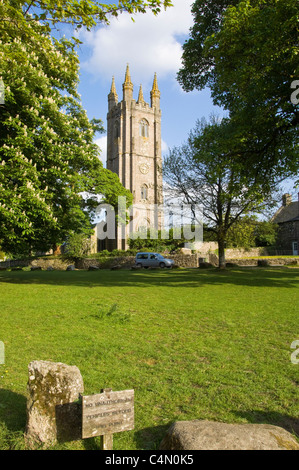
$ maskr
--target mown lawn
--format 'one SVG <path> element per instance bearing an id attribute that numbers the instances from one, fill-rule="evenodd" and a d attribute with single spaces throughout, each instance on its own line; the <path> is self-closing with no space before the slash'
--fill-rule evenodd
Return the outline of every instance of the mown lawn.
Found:
<path id="1" fill-rule="evenodd" d="M 99 393 L 102 388 L 110 387 L 114 390 L 135 389 L 135 430 L 114 435 L 114 449 L 157 449 L 164 434 L 170 423 L 176 420 L 206 419 L 227 422 L 263 422 L 280 425 L 299 435 L 298 389 L 299 364 L 291 364 L 291 343 L 299 338 L 298 318 L 299 292 L 299 268 L 244 268 L 221 271 L 215 270 L 183 269 L 175 270 L 109 271 L 0 272 L 0 286 L 1 312 L 0 339 L 5 345 L 5 365 L 0 365 L 0 449 L 24 448 L 23 434 L 25 429 L 28 364 L 33 360 L 48 360 L 78 366 L 84 379 L 86 394 Z M 57 444 L 54 449 L 98 449 L 99 438 Z"/>

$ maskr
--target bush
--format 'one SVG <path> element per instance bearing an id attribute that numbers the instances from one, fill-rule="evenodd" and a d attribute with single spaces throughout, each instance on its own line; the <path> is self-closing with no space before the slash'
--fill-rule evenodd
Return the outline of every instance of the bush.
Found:
<path id="1" fill-rule="evenodd" d="M 70 235 L 69 234 L 65 247 L 65 253 L 68 258 L 82 258 L 88 255 L 91 247 L 90 240 L 85 234 L 81 233 L 74 233 Z"/>

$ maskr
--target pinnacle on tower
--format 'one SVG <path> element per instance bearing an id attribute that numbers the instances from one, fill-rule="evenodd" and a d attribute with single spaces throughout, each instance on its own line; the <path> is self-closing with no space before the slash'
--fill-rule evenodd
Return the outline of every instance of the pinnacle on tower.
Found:
<path id="1" fill-rule="evenodd" d="M 154 79 L 152 89 L 150 94 L 151 96 L 151 106 L 154 107 L 154 106 L 159 107 L 160 96 L 160 92 L 158 86 L 157 78 L 157 74 L 155 72 Z"/>
<path id="2" fill-rule="evenodd" d="M 112 79 L 112 83 L 110 93 L 111 93 L 117 96 L 117 94 L 115 84 L 115 79 L 113 75 Z"/>
<path id="3" fill-rule="evenodd" d="M 139 93 L 137 103 L 141 103 L 142 104 L 144 103 L 144 99 L 143 94 L 142 85 L 140 85 Z"/>
<path id="4" fill-rule="evenodd" d="M 111 88 L 109 96 L 110 99 L 110 97 L 115 99 L 118 100 L 118 96 L 116 90 L 115 83 L 115 79 L 113 75 L 112 81 Z"/>
<path id="5" fill-rule="evenodd" d="M 127 64 L 125 78 L 125 80 L 123 84 L 123 99 L 126 100 L 132 99 L 133 95 L 133 84 L 131 81 L 129 69 L 129 64 Z"/>
<path id="6" fill-rule="evenodd" d="M 130 74 L 129 68 L 129 64 L 128 63 L 126 69 L 125 80 L 124 85 L 129 86 L 133 85 L 132 84 Z"/>
<path id="7" fill-rule="evenodd" d="M 152 94 L 158 97 L 160 97 L 160 92 L 158 86 L 157 78 L 157 74 L 155 72 L 153 84 L 151 92 Z"/>
<path id="8" fill-rule="evenodd" d="M 115 106 L 118 102 L 118 96 L 116 91 L 115 82 L 114 76 L 113 75 L 111 89 L 109 94 L 108 97 L 109 109 L 110 109 Z"/>

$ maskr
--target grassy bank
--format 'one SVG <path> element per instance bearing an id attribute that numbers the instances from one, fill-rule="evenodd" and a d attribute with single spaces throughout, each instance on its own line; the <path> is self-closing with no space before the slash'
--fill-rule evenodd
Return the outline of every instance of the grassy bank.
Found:
<path id="1" fill-rule="evenodd" d="M 6 363 L 0 367 L 0 449 L 24 448 L 23 435 L 26 418 L 26 391 L 28 363 L 33 360 L 49 360 L 78 366 L 84 379 L 86 394 L 99 393 L 101 388 L 110 387 L 114 390 L 135 389 L 135 430 L 114 435 L 114 449 L 156 449 L 169 425 L 173 420 L 206 419 L 228 422 L 264 422 L 281 425 L 299 434 L 298 417 L 298 384 L 299 366 L 291 363 L 291 343 L 298 338 L 299 268 L 235 269 L 226 271 L 187 269 L 174 270 L 132 271 L 128 270 L 108 271 L 0 272 L 1 319 L 0 340 L 4 342 Z M 96 438 L 77 442 L 61 443 L 54 448 L 75 449 L 97 448 L 98 442 Z"/>

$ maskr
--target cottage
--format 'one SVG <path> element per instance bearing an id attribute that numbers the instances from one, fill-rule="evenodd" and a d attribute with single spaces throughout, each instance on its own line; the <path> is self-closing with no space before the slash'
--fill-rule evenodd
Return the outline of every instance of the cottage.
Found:
<path id="1" fill-rule="evenodd" d="M 282 205 L 274 215 L 272 218 L 272 222 L 279 225 L 279 237 L 278 241 L 279 247 L 285 252 L 283 254 L 298 255 L 299 237 L 299 196 L 297 201 L 292 202 L 292 196 L 289 194 L 284 194 L 282 200 Z"/>

